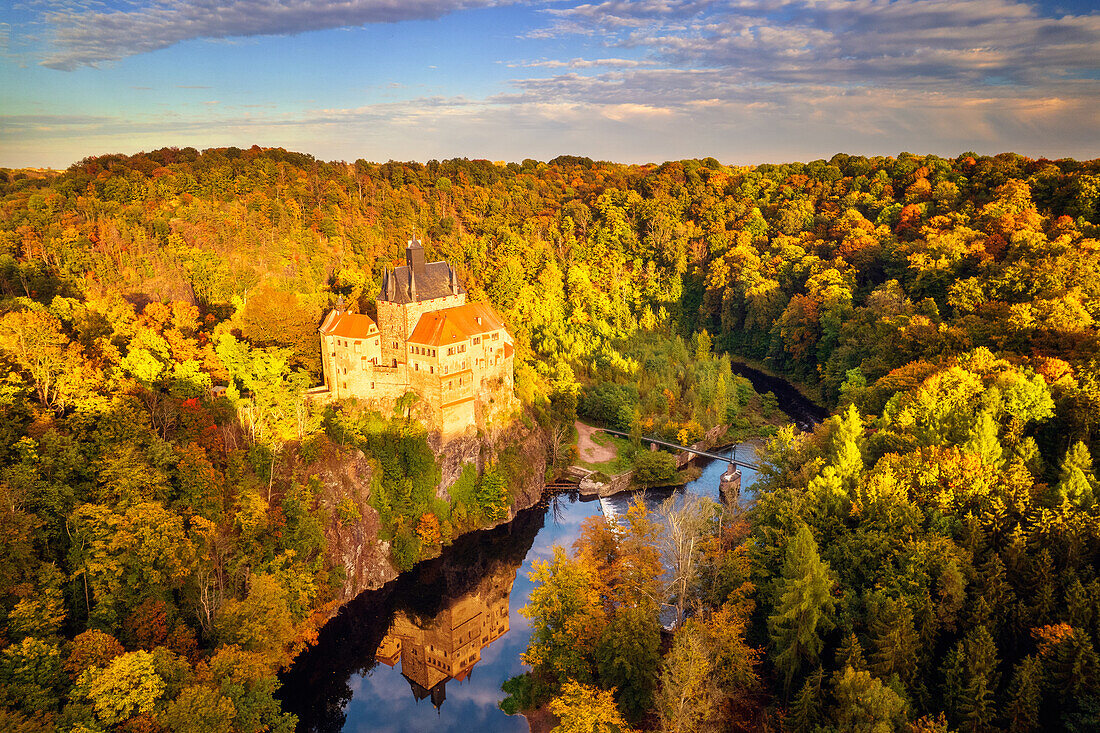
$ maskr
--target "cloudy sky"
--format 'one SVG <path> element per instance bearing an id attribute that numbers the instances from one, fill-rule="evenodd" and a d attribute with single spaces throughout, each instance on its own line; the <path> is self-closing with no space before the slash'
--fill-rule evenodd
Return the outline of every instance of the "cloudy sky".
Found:
<path id="1" fill-rule="evenodd" d="M 837 152 L 872 154 L 1016 151 L 1034 157 L 1100 157 L 1100 12 L 1097 0 L 619 0 L 605 2 L 484 0 L 8 0 L 0 3 L 0 166 L 65 166 L 87 155 L 175 146 L 280 146 L 329 159 L 378 161 L 462 157 L 516 160 L 574 154 L 633 163 L 709 155 L 733 164 L 826 158 Z"/>

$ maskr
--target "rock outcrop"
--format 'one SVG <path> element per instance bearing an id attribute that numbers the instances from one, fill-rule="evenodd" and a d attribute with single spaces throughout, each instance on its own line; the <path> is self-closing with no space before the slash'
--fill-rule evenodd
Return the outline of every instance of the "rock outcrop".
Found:
<path id="1" fill-rule="evenodd" d="M 328 560 L 334 567 L 344 567 L 345 579 L 340 600 L 346 602 L 367 590 L 377 589 L 397 577 L 398 571 L 390 561 L 390 544 L 379 539 L 381 524 L 378 514 L 369 504 L 371 486 L 378 465 L 360 450 L 343 448 L 332 450 L 311 469 L 322 485 L 319 500 L 330 516 L 325 528 Z M 545 487 L 546 455 L 546 435 L 536 425 L 515 419 L 509 425 L 444 442 L 436 432 L 428 438 L 442 471 L 442 479 L 436 491 L 441 498 L 447 498 L 447 490 L 460 476 L 465 465 L 474 464 L 480 473 L 509 449 L 518 451 L 517 461 L 525 468 L 512 484 L 514 503 L 508 517 L 498 524 L 509 521 L 519 512 L 537 503 Z"/>

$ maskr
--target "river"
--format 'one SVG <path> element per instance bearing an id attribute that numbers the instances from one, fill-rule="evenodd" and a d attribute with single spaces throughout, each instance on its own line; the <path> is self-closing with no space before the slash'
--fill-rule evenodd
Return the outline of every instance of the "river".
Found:
<path id="1" fill-rule="evenodd" d="M 300 716 L 299 731 L 336 732 L 419 732 L 528 731 L 525 718 L 506 715 L 498 709 L 502 682 L 524 670 L 520 658 L 531 633 L 520 611 L 534 586 L 528 577 L 535 562 L 551 558 L 555 544 L 570 548 L 585 518 L 601 514 L 601 503 L 567 491 L 544 500 L 501 527 L 462 536 L 437 559 L 423 562 L 383 588 L 361 594 L 322 629 L 317 644 L 301 656 L 283 679 L 284 708 Z M 684 488 L 718 501 L 718 480 L 728 464 L 708 459 L 700 464 L 703 474 Z M 670 490 L 622 494 L 605 501 L 610 511 L 623 512 L 639 493 L 651 507 L 670 495 Z M 753 470 L 743 467 L 742 494 L 749 493 L 756 477 Z M 751 461 L 751 445 L 738 446 L 738 458 Z"/>
<path id="2" fill-rule="evenodd" d="M 349 603 L 321 630 L 317 644 L 301 655 L 284 676 L 281 694 L 285 709 L 298 715 L 301 732 L 425 733 L 528 732 L 527 719 L 500 712 L 501 683 L 525 670 L 519 658 L 531 635 L 525 618 L 518 613 L 534 588 L 529 576 L 535 563 L 552 557 L 554 546 L 570 548 L 586 518 L 602 514 L 601 502 L 568 491 L 546 498 L 502 527 L 463 535 L 438 558 L 420 564 L 379 590 L 365 592 Z M 822 418 L 823 412 L 786 383 L 758 372 L 749 376 L 758 391 L 774 391 L 783 410 L 805 427 Z M 683 489 L 717 500 L 719 480 L 728 463 L 707 459 L 696 462 L 703 473 Z M 640 494 L 651 508 L 673 493 L 668 489 L 622 494 L 604 501 L 609 513 L 621 513 Z M 742 498 L 750 498 L 757 473 L 742 467 Z M 754 461 L 752 445 L 738 445 L 738 459 Z"/>

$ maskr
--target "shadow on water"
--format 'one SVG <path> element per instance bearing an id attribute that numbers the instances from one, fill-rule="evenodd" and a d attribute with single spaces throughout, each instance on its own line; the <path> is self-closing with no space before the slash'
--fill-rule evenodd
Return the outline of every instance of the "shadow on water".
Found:
<path id="1" fill-rule="evenodd" d="M 740 362 L 732 361 L 731 368 L 734 373 L 749 380 L 755 391 L 762 394 L 770 391 L 776 396 L 778 407 L 786 414 L 803 430 L 812 430 L 814 425 L 826 419 L 829 415 L 828 410 L 805 397 L 792 385 L 782 378 L 769 375 Z"/>

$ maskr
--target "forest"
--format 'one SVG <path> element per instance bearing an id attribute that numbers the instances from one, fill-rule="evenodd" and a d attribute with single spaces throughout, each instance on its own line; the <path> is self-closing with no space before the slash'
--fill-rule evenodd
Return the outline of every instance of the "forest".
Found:
<path id="1" fill-rule="evenodd" d="M 317 467 L 354 448 L 375 463 L 372 506 L 402 568 L 462 531 L 506 514 L 515 461 L 463 476 L 448 505 L 429 491 L 437 468 L 416 422 L 344 406 L 314 411 L 300 394 L 319 380 L 314 328 L 338 294 L 370 314 L 382 268 L 398 259 L 409 236 L 422 235 L 430 258 L 454 262 L 473 299 L 487 298 L 500 310 L 516 341 L 516 387 L 528 422 L 550 428 L 582 415 L 674 434 L 737 420 L 748 395 L 729 372 L 729 357 L 759 364 L 819 396 L 835 414 L 810 433 L 780 429 L 767 444 L 755 503 L 743 514 L 695 501 L 666 508 L 657 518 L 633 511 L 621 526 L 588 526 L 579 542 L 540 568 L 526 613 L 533 629 L 528 675 L 509 682 L 507 705 L 549 707 L 563 730 L 985 731 L 1096 730 L 1100 725 L 1100 517 L 1094 461 L 1100 454 L 1100 161 L 1035 160 L 1016 155 L 836 157 L 805 163 L 731 167 L 710 159 L 627 166 L 571 156 L 541 161 L 322 162 L 307 155 L 256 148 L 162 150 L 87 158 L 62 171 L 0 170 L 0 556 L 0 728 L 17 731 L 276 731 L 296 725 L 278 706 L 276 672 L 309 642 L 338 601 L 342 573 L 325 560 L 326 526 L 358 520 L 366 507 L 324 498 Z M 675 608 L 671 635 L 660 631 L 659 608 Z"/>

